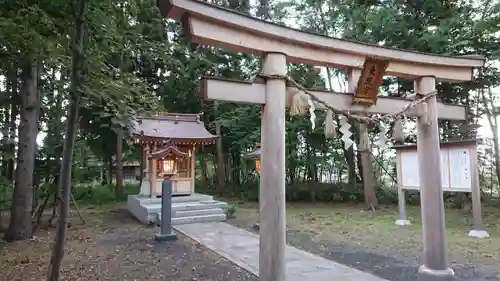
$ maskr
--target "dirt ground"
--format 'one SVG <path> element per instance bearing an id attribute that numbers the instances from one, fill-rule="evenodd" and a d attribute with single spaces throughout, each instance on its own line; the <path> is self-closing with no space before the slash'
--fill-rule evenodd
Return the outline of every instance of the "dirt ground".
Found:
<path id="1" fill-rule="evenodd" d="M 218 281 L 257 281 L 256 277 L 182 235 L 178 234 L 178 242 L 156 243 L 153 238 L 157 231 L 155 227 L 144 226 L 134 220 L 122 206 L 118 206 L 106 211 L 100 210 L 83 210 L 87 226 L 81 224 L 77 216 L 72 217 L 73 226 L 69 229 L 65 256 L 62 268 L 61 280 L 74 281 L 87 281 L 110 280 L 122 281 L 133 280 Z M 46 276 L 55 229 L 41 231 L 33 240 L 8 244 L 0 241 L 0 281 L 20 281 L 45 280 Z"/>
<path id="2" fill-rule="evenodd" d="M 360 211 L 362 206 L 354 206 L 327 204 L 287 204 L 287 240 L 288 244 L 304 250 L 364 271 L 370 272 L 383 278 L 395 281 L 407 281 L 416 280 L 416 274 L 420 261 L 422 250 L 420 212 L 419 207 L 408 207 L 408 216 L 413 225 L 405 227 L 396 226 L 394 222 L 397 217 L 397 211 L 395 207 L 383 207 L 375 213 Z M 484 214 L 486 227 L 492 238 L 482 239 L 467 237 L 472 221 L 471 215 L 459 210 L 447 210 L 446 218 L 447 226 L 447 242 L 449 253 L 449 261 L 457 276 L 456 280 L 478 281 L 483 280 L 500 280 L 498 273 L 500 269 L 500 218 L 497 214 L 500 210 L 485 210 Z M 228 221 L 233 225 L 253 231 L 252 225 L 258 221 L 257 205 L 248 203 L 240 204 L 235 203 L 236 209 L 235 218 Z"/>

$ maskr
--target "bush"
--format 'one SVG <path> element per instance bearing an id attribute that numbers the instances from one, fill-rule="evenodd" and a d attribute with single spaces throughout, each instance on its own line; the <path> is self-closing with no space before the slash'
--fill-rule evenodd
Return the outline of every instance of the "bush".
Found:
<path id="1" fill-rule="evenodd" d="M 234 205 L 230 204 L 230 206 L 229 204 L 226 210 L 226 214 L 227 218 L 233 218 L 235 217 L 236 207 Z"/>
<path id="2" fill-rule="evenodd" d="M 292 202 L 364 202 L 364 193 L 362 183 L 357 183 L 354 187 L 352 184 L 340 183 L 333 184 L 329 183 L 308 182 L 304 183 L 291 184 L 286 186 L 286 201 Z M 250 178 L 239 186 L 233 186 L 227 185 L 225 196 L 239 199 L 243 201 L 258 201 L 259 195 L 259 178 Z M 380 186 L 376 186 L 376 193 L 379 204 L 387 204 L 396 205 L 398 202 L 398 193 L 396 188 Z M 196 192 L 212 195 L 216 195 L 216 188 L 214 182 L 207 184 L 197 180 L 196 185 Z M 406 202 L 410 205 L 416 205 L 420 204 L 420 192 L 413 190 L 406 190 Z"/>
<path id="3" fill-rule="evenodd" d="M 13 185 L 3 177 L 0 177 L 0 212 L 9 210 L 12 197 L 13 189 Z"/>
<path id="4" fill-rule="evenodd" d="M 84 184 L 75 184 L 72 191 L 75 199 L 77 202 L 85 204 L 100 205 L 110 203 L 122 202 L 127 200 L 128 195 L 137 194 L 139 193 L 139 184 L 124 184 L 124 190 L 123 195 L 116 199 L 115 192 L 115 185 L 110 184 L 106 185 L 102 185 L 95 183 L 86 183 Z"/>

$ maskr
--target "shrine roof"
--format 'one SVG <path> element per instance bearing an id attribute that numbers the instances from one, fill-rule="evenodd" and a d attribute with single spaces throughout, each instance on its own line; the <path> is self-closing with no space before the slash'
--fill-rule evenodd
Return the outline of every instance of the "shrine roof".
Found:
<path id="1" fill-rule="evenodd" d="M 253 159 L 262 157 L 261 156 L 261 149 L 259 146 L 257 149 L 245 155 L 245 157 L 251 158 Z"/>
<path id="2" fill-rule="evenodd" d="M 440 142 L 440 146 L 442 147 L 457 146 L 461 146 L 477 144 L 481 144 L 483 142 L 479 139 L 470 139 L 466 140 L 460 140 L 444 141 Z M 398 150 L 403 149 L 408 149 L 412 150 L 413 149 L 417 149 L 417 144 L 415 143 L 411 143 L 413 144 L 407 144 L 395 145 L 390 148 Z"/>
<path id="3" fill-rule="evenodd" d="M 199 0 L 157 0 L 161 12 L 164 17 L 182 21 L 186 35 L 192 42 L 228 49 L 232 51 L 252 53 L 261 55 L 267 52 L 282 52 L 286 54 L 288 61 L 342 68 L 362 68 L 364 61 L 367 56 L 390 60 L 386 74 L 402 77 L 415 78 L 426 76 L 434 76 L 440 80 L 454 82 L 468 81 L 472 79 L 472 68 L 484 66 L 485 58 L 481 56 L 472 54 L 465 54 L 461 56 L 451 56 L 400 49 L 376 44 L 371 44 L 345 39 L 333 38 L 318 34 L 303 31 L 263 20 L 232 10 L 221 7 Z"/>
<path id="4" fill-rule="evenodd" d="M 187 158 L 191 156 L 188 153 L 180 151 L 179 149 L 174 143 L 170 142 L 165 145 L 165 146 L 160 148 L 156 150 L 151 153 L 150 158 L 161 158 L 166 157 L 172 155 L 179 157 Z"/>
<path id="5" fill-rule="evenodd" d="M 203 123 L 200 119 L 200 114 L 194 114 L 166 113 L 161 115 L 143 116 L 138 116 L 133 124 L 134 126 L 133 134 L 135 137 L 167 140 L 198 141 L 214 140 L 218 137 L 207 131 Z"/>

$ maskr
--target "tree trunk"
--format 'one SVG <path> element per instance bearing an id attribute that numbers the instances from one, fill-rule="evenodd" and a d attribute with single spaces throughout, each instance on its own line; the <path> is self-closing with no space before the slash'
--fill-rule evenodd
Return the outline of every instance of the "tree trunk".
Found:
<path id="1" fill-rule="evenodd" d="M 81 75 L 83 59 L 83 40 L 85 25 L 85 15 L 87 8 L 87 0 L 77 0 L 74 6 L 75 10 L 74 20 L 75 20 L 74 34 L 71 47 L 72 55 L 71 87 L 69 111 L 68 112 L 67 129 L 63 152 L 61 168 L 61 176 L 59 184 L 60 198 L 59 210 L 60 218 L 58 221 L 55 240 L 51 256 L 51 261 L 48 272 L 47 281 L 59 281 L 60 266 L 62 262 L 68 222 L 69 212 L 69 206 L 71 194 L 71 187 L 72 161 L 78 116 L 78 112 L 81 94 L 80 92 L 81 82 Z"/>
<path id="2" fill-rule="evenodd" d="M 270 12 L 269 14 L 270 9 L 269 4 L 269 0 L 259 0 L 259 4 L 257 10 L 257 17 L 258 17 L 265 20 L 269 20 L 270 18 Z"/>
<path id="3" fill-rule="evenodd" d="M 200 150 L 199 157 L 200 155 L 200 162 L 202 178 L 203 182 L 206 186 L 207 187 L 210 185 L 208 175 L 208 169 L 206 161 L 206 157 L 205 152 L 206 154 L 204 147 L 202 146 Z"/>
<path id="4" fill-rule="evenodd" d="M 297 133 L 295 132 L 290 132 L 287 136 L 286 140 L 288 143 L 287 147 L 288 151 L 287 152 L 289 156 L 289 160 L 287 164 L 289 183 L 292 184 L 296 182 L 297 175 L 297 171 L 296 150 L 296 146 L 298 141 L 297 138 Z"/>
<path id="5" fill-rule="evenodd" d="M 373 172 L 372 155 L 369 143 L 368 129 L 367 124 L 359 124 L 359 137 L 360 141 L 357 143 L 360 143 L 359 150 L 360 158 L 361 165 L 359 166 L 363 181 L 364 195 L 365 204 L 368 209 L 374 210 L 377 206 L 377 200 Z"/>
<path id="6" fill-rule="evenodd" d="M 117 134 L 116 153 L 116 162 L 115 169 L 116 181 L 115 194 L 116 198 L 121 198 L 123 195 L 123 134 L 121 130 L 118 130 Z"/>
<path id="7" fill-rule="evenodd" d="M 19 114 L 19 96 L 17 90 L 18 89 L 17 76 L 14 71 L 14 73 L 10 75 L 9 79 L 11 84 L 11 98 L 10 113 L 9 136 L 9 144 L 5 153 L 12 157 L 7 161 L 6 170 L 6 175 L 8 180 L 12 182 L 14 178 L 15 156 L 15 143 L 17 124 L 16 126 L 16 121 Z"/>
<path id="8" fill-rule="evenodd" d="M 233 166 L 231 167 L 233 168 L 232 172 L 233 186 L 238 187 L 236 186 L 241 186 L 242 181 L 241 180 L 241 164 L 240 166 L 241 160 L 241 151 L 238 146 L 238 148 L 234 148 L 231 154 L 231 161 Z"/>
<path id="9" fill-rule="evenodd" d="M 9 242 L 19 240 L 25 240 L 32 237 L 32 226 L 31 217 L 33 197 L 33 176 L 35 165 L 36 143 L 36 139 L 38 132 L 38 112 L 39 102 L 37 86 L 37 70 L 38 66 L 36 61 L 27 59 L 22 69 L 21 111 L 21 117 L 19 129 L 19 143 L 17 165 L 15 176 L 15 184 L 11 210 L 11 217 L 8 229 L 4 239 Z"/>
<path id="10" fill-rule="evenodd" d="M 113 158 L 111 153 L 108 158 L 108 182 L 111 186 L 113 183 L 114 177 L 114 173 Z"/>
<path id="11" fill-rule="evenodd" d="M 348 183 L 354 185 L 356 182 L 357 175 L 356 172 L 356 167 L 354 151 L 353 147 L 351 146 L 350 148 L 346 150 L 344 148 L 344 156 L 347 164 L 348 172 Z"/>
<path id="12" fill-rule="evenodd" d="M 216 141 L 217 159 L 217 165 L 216 169 L 217 173 L 217 185 L 216 189 L 219 196 L 223 195 L 225 191 L 225 181 L 226 183 L 225 173 L 223 148 L 221 130 L 221 126 L 219 122 L 215 122 L 216 135 L 219 137 Z M 216 100 L 214 103 L 214 114 L 216 118 L 218 115 L 218 103 Z"/>
<path id="13" fill-rule="evenodd" d="M 10 107 L 8 103 L 5 103 L 4 108 L 3 123 L 4 129 L 3 127 L 2 136 L 3 150 L 1 156 L 2 154 L 2 171 L 1 175 L 7 178 L 9 173 L 8 170 L 9 161 L 11 156 L 8 152 L 10 145 L 9 143 L 10 139 L 9 129 L 10 127 Z M 8 84 L 7 82 L 7 89 L 9 89 Z"/>
<path id="14" fill-rule="evenodd" d="M 495 106 L 493 102 L 493 94 L 490 88 L 488 91 L 488 98 L 486 95 L 486 90 L 482 89 L 480 92 L 484 106 L 487 119 L 490 126 L 490 130 L 493 132 L 498 132 L 498 119 L 496 110 Z M 499 183 L 500 183 L 500 141 L 497 133 L 492 134 L 493 148 L 493 157 L 495 169 L 496 176 Z"/>
<path id="15" fill-rule="evenodd" d="M 307 160 L 308 158 L 307 165 L 307 172 L 309 180 L 313 182 L 318 182 L 317 167 L 315 159 L 316 152 L 314 148 L 308 142 L 306 146 L 307 154 Z"/>

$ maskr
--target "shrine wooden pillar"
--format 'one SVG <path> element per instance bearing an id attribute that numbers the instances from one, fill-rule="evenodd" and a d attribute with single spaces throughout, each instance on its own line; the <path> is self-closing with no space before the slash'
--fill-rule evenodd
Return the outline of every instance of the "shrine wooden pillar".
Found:
<path id="1" fill-rule="evenodd" d="M 141 171 L 142 180 L 143 179 L 145 179 L 149 178 L 149 169 L 150 165 L 148 160 L 148 156 L 150 152 L 150 149 L 148 144 L 144 144 L 143 147 L 143 153 L 142 157 L 143 165 L 143 171 Z"/>
<path id="2" fill-rule="evenodd" d="M 151 198 L 155 198 L 156 196 L 156 180 L 157 176 L 156 165 L 156 159 L 152 158 L 150 158 L 149 161 L 149 177 L 150 183 L 149 190 L 150 188 L 149 195 Z"/>
<path id="3" fill-rule="evenodd" d="M 441 173 L 439 129 L 438 126 L 437 97 L 434 95 L 425 102 L 420 105 L 420 115 L 417 122 L 417 148 L 419 160 L 420 191 L 422 220 L 423 243 L 423 264 L 419 269 L 419 280 L 446 280 L 447 275 L 451 279 L 454 274 L 453 270 L 448 268 L 445 233 L 445 220 L 443 196 Z M 422 96 L 434 93 L 436 89 L 436 81 L 435 77 L 423 77 L 415 81 L 415 91 L 418 96 Z"/>

